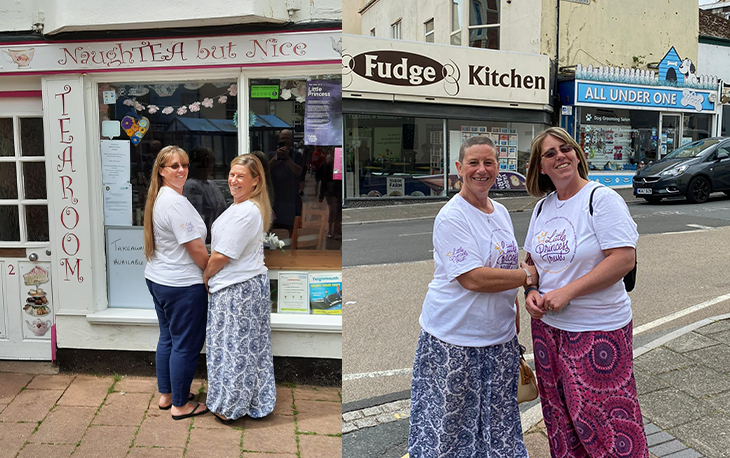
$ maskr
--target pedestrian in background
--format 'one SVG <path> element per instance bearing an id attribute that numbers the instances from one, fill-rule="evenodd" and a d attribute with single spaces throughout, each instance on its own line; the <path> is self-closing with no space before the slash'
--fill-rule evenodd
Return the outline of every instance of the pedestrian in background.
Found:
<path id="1" fill-rule="evenodd" d="M 563 129 L 554 126 L 537 135 L 532 143 L 527 189 L 535 197 L 550 193 L 535 206 L 524 247 L 539 272 L 539 287 L 527 287 L 525 308 L 531 317 L 535 364 L 541 402 L 552 456 L 571 457 L 648 457 L 648 451 L 633 372 L 632 321 L 631 301 L 626 292 L 622 279 L 634 266 L 637 228 L 623 199 L 613 190 L 587 180 L 588 168 L 584 153 L 572 137 Z"/>
<path id="2" fill-rule="evenodd" d="M 494 143 L 487 137 L 473 137 L 462 143 L 456 167 L 464 183 L 460 192 L 443 207 L 435 220 L 433 234 L 435 273 L 427 294 L 419 321 L 422 328 L 417 347 L 412 378 L 409 453 L 411 458 L 492 457 L 527 457 L 517 401 L 519 362 L 517 290 L 537 277 L 534 266 L 518 268 L 518 248 L 509 214 L 504 206 L 491 200 L 488 194 L 498 175 L 499 164 Z"/>
<path id="3" fill-rule="evenodd" d="M 237 156 L 231 163 L 228 182 L 234 202 L 215 222 L 212 229 L 212 254 L 204 275 L 204 280 L 211 293 L 206 338 L 208 376 L 209 383 L 207 403 L 220 423 L 229 424 L 247 415 L 253 418 L 262 418 L 274 410 L 276 399 L 270 321 L 271 308 L 269 279 L 264 261 L 263 235 L 271 224 L 272 214 L 263 165 L 254 154 Z"/>
<path id="4" fill-rule="evenodd" d="M 154 302 L 159 324 L 160 332 L 156 354 L 156 368 L 160 397 L 159 408 L 163 410 L 171 409 L 172 419 L 179 420 L 207 413 L 208 409 L 204 404 L 188 402 L 194 398 L 190 388 L 204 341 L 208 297 L 203 281 L 203 272 L 208 262 L 208 253 L 204 243 L 207 233 L 205 224 L 193 206 L 182 194 L 188 174 L 189 158 L 184 150 L 176 146 L 167 146 L 160 151 L 153 165 L 145 209 L 144 228 L 144 246 L 147 263 L 145 270 L 145 278 Z"/>

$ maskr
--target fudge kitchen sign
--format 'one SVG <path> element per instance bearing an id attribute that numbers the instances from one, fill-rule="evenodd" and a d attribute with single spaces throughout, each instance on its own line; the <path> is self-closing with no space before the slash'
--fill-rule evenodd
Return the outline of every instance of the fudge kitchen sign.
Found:
<path id="1" fill-rule="evenodd" d="M 343 90 L 348 92 L 401 94 L 428 97 L 439 97 L 519 103 L 547 104 L 549 93 L 549 61 L 547 56 L 511 53 L 480 49 L 406 42 L 398 40 L 385 40 L 343 35 Z"/>
<path id="2" fill-rule="evenodd" d="M 69 43 L 31 43 L 8 45 L 0 45 L 0 74 L 59 72 L 80 72 L 107 71 L 116 69 L 225 66 L 268 65 L 279 63 L 296 64 L 341 61 L 341 33 L 337 31 L 316 31 L 267 34 L 257 34 L 175 39 L 111 40 L 106 41 Z"/>

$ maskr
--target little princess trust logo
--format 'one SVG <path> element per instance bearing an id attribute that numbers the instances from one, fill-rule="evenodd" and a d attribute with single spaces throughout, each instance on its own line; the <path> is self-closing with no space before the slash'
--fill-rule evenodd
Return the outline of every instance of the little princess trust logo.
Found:
<path id="1" fill-rule="evenodd" d="M 462 247 L 450 250 L 446 253 L 446 257 L 452 262 L 457 264 L 462 262 L 468 258 L 468 252 Z"/>
<path id="2" fill-rule="evenodd" d="M 513 269 L 517 267 L 518 263 L 518 250 L 516 244 L 513 242 L 502 241 L 494 244 L 494 250 L 498 253 L 494 267 L 496 268 Z"/>
<path id="3" fill-rule="evenodd" d="M 573 260 L 575 256 L 576 242 L 576 234 L 574 226 L 570 221 L 563 217 L 557 217 L 547 221 L 543 229 L 536 234 L 536 244 L 533 250 L 537 255 L 536 263 L 544 270 L 554 273 L 564 270 Z"/>
<path id="4" fill-rule="evenodd" d="M 194 231 L 194 227 L 191 222 L 187 222 L 180 225 L 180 227 L 183 231 L 184 233 L 189 234 L 193 232 Z"/>

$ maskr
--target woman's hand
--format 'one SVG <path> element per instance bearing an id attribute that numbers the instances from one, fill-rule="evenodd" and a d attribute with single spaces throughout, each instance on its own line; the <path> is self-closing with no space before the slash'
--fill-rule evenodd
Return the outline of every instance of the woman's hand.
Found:
<path id="1" fill-rule="evenodd" d="M 527 269 L 530 273 L 530 285 L 527 284 L 527 277 L 524 286 L 526 288 L 530 286 L 534 286 L 538 285 L 539 281 L 539 276 L 537 272 L 537 268 L 533 264 L 529 264 L 526 262 L 522 262 L 520 266 L 523 269 Z"/>
<path id="2" fill-rule="evenodd" d="M 519 336 L 520 330 L 520 308 L 518 299 L 516 297 L 515 301 L 516 311 L 516 334 L 518 334 Z"/>
<path id="3" fill-rule="evenodd" d="M 542 297 L 538 304 L 543 311 L 549 311 L 558 312 L 567 306 L 573 298 L 566 290 L 566 288 L 561 288 L 548 292 Z"/>
<path id="4" fill-rule="evenodd" d="M 544 316 L 545 312 L 539 304 L 542 300 L 541 296 L 537 290 L 532 290 L 526 295 L 525 300 L 525 307 L 529 315 L 534 319 L 540 319 Z"/>

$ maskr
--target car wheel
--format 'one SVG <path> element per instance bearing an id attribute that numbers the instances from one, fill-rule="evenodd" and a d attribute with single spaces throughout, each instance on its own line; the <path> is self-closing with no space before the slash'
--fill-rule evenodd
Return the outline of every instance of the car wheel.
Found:
<path id="1" fill-rule="evenodd" d="M 648 203 L 653 204 L 657 204 L 663 199 L 660 197 L 644 197 L 644 198 Z"/>
<path id="2" fill-rule="evenodd" d="M 710 189 L 710 185 L 707 179 L 701 176 L 695 178 L 689 183 L 687 195 L 687 199 L 692 203 L 703 203 L 709 201 Z"/>

